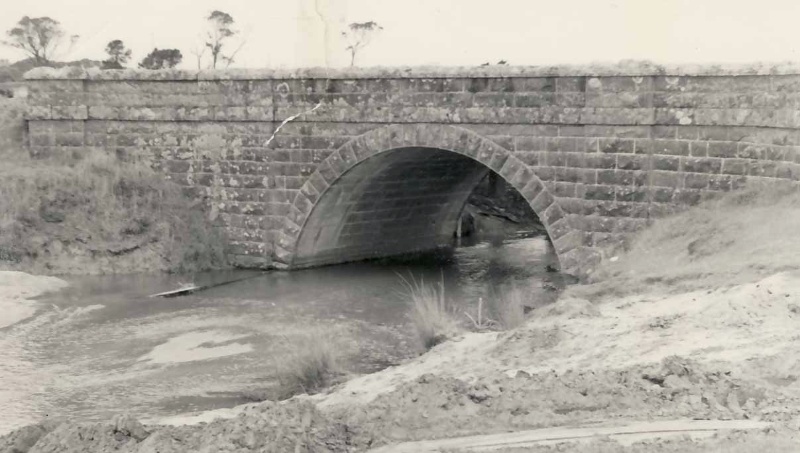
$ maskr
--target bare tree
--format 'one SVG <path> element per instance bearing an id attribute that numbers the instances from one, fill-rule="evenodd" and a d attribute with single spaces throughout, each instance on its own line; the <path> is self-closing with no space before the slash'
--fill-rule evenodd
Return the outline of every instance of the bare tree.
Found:
<path id="1" fill-rule="evenodd" d="M 25 15 L 7 34 L 11 40 L 1 42 L 2 44 L 22 50 L 35 60 L 37 65 L 43 65 L 49 63 L 58 47 L 64 42 L 66 35 L 59 22 L 49 17 L 40 17 L 32 18 Z M 71 45 L 78 39 L 78 35 L 73 35 L 69 37 Z"/>
<path id="2" fill-rule="evenodd" d="M 197 69 L 199 72 L 202 68 L 202 61 L 205 54 L 208 48 L 203 44 L 202 46 L 198 46 L 194 48 L 191 52 L 196 58 Z"/>
<path id="3" fill-rule="evenodd" d="M 347 40 L 348 46 L 345 48 L 350 52 L 351 58 L 350 67 L 354 66 L 356 56 L 359 50 L 367 46 L 377 32 L 383 29 L 380 25 L 373 21 L 357 23 L 350 23 L 347 30 L 342 32 L 342 36 Z"/>
<path id="4" fill-rule="evenodd" d="M 242 39 L 238 46 L 229 55 L 221 57 L 225 64 L 225 68 L 228 68 L 235 60 L 236 56 L 246 43 L 247 39 Z"/>
<path id="5" fill-rule="evenodd" d="M 208 17 L 209 29 L 206 35 L 205 47 L 209 49 L 211 54 L 211 68 L 216 68 L 218 63 L 226 61 L 229 66 L 238 49 L 230 56 L 226 56 L 222 51 L 226 41 L 236 35 L 239 32 L 233 28 L 234 20 L 230 14 L 215 9 Z"/>

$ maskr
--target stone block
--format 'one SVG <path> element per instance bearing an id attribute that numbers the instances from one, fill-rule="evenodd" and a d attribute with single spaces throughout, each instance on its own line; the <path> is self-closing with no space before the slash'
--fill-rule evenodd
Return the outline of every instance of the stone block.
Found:
<path id="1" fill-rule="evenodd" d="M 718 191 L 728 191 L 732 189 L 733 185 L 733 176 L 727 175 L 709 175 L 708 182 L 708 189 Z"/>
<path id="2" fill-rule="evenodd" d="M 654 115 L 653 120 L 653 124 L 660 125 L 679 125 L 684 126 L 696 124 L 695 117 L 698 111 L 697 109 L 675 108 L 654 108 L 652 110 Z M 713 120 L 706 119 L 702 124 L 715 124 Z M 714 110 L 706 113 L 715 114 Z"/>
<path id="3" fill-rule="evenodd" d="M 589 153 L 585 155 L 586 163 L 586 167 L 594 169 L 612 169 L 616 168 L 616 162 L 617 156 L 614 154 L 593 154 Z"/>
<path id="4" fill-rule="evenodd" d="M 698 158 L 688 157 L 683 159 L 683 171 L 690 172 L 711 174 L 714 173 L 719 173 L 721 169 L 723 160 L 718 158 Z"/>
<path id="5" fill-rule="evenodd" d="M 677 139 L 677 128 L 673 126 L 654 125 L 650 127 L 650 136 L 654 139 Z"/>
<path id="6" fill-rule="evenodd" d="M 556 92 L 584 92 L 586 89 L 586 77 L 556 77 L 555 81 Z"/>
<path id="7" fill-rule="evenodd" d="M 652 101 L 652 93 L 622 92 L 595 92 L 593 93 L 587 93 L 585 97 L 585 105 L 588 107 L 604 107 L 627 108 L 639 108 L 651 106 Z"/>
<path id="8" fill-rule="evenodd" d="M 582 110 L 579 122 L 586 124 L 621 125 L 649 125 L 654 123 L 654 113 L 653 109 L 647 108 L 616 108 L 594 107 L 588 107 Z"/>
<path id="9" fill-rule="evenodd" d="M 650 196 L 650 200 L 657 203 L 668 203 L 672 201 L 673 195 L 675 189 L 670 187 L 650 187 L 649 190 Z"/>
<path id="10" fill-rule="evenodd" d="M 514 106 L 520 108 L 536 108 L 559 105 L 562 106 L 574 106 L 571 104 L 566 105 L 563 103 L 556 103 L 556 94 L 547 92 L 536 92 L 532 93 L 528 92 L 514 93 Z"/>
<path id="11" fill-rule="evenodd" d="M 615 196 L 615 190 L 613 186 L 601 185 L 586 185 L 585 187 L 584 198 L 588 200 L 614 200 Z"/>
<path id="12" fill-rule="evenodd" d="M 583 246 L 586 242 L 584 233 L 576 230 L 572 230 L 561 236 L 553 242 L 555 247 L 560 253 L 565 253 L 576 248 Z"/>
<path id="13" fill-rule="evenodd" d="M 550 167 L 563 167 L 567 165 L 567 160 L 568 154 L 559 152 L 544 152 L 545 160 L 545 164 Z"/>
<path id="14" fill-rule="evenodd" d="M 689 155 L 693 157 L 708 157 L 708 153 L 709 143 L 705 142 L 689 142 Z"/>
<path id="15" fill-rule="evenodd" d="M 511 79 L 513 91 L 518 92 L 551 92 L 555 91 L 555 79 L 552 77 L 516 77 Z"/>
<path id="16" fill-rule="evenodd" d="M 551 192 L 554 197 L 559 198 L 573 198 L 577 196 L 576 194 L 577 190 L 576 191 L 577 184 L 570 182 L 556 182 L 553 186 L 553 188 Z"/>
<path id="17" fill-rule="evenodd" d="M 688 189 L 706 189 L 709 185 L 710 179 L 710 175 L 706 174 L 694 173 L 687 173 L 685 176 L 684 187 Z"/>
<path id="18" fill-rule="evenodd" d="M 682 190 L 676 190 L 673 196 L 673 201 L 680 205 L 687 206 L 693 206 L 698 204 L 702 200 L 703 194 L 700 190 L 680 189 Z"/>
<path id="19" fill-rule="evenodd" d="M 736 156 L 737 152 L 737 143 L 731 142 L 708 142 L 707 153 L 708 157 L 715 157 L 719 158 L 732 157 Z"/>
<path id="20" fill-rule="evenodd" d="M 55 120 L 61 119 L 66 120 L 84 120 L 88 119 L 88 108 L 84 105 L 74 106 L 54 105 L 51 108 L 51 118 Z"/>
<path id="21" fill-rule="evenodd" d="M 617 164 L 616 168 L 622 170 L 645 170 L 649 168 L 649 157 L 645 155 L 637 155 L 619 154 L 617 157 Z"/>
<path id="22" fill-rule="evenodd" d="M 774 178 L 776 173 L 777 167 L 776 162 L 760 160 L 762 161 L 748 161 L 748 175 L 753 176 L 763 177 Z"/>
<path id="23" fill-rule="evenodd" d="M 634 141 L 625 139 L 610 138 L 608 139 L 599 139 L 599 148 L 601 153 L 613 153 L 618 154 L 622 153 L 629 154 L 634 154 Z"/>
<path id="24" fill-rule="evenodd" d="M 653 140 L 653 153 L 656 154 L 678 156 L 688 156 L 690 153 L 690 147 L 689 142 L 685 141 L 669 140 Z"/>
<path id="25" fill-rule="evenodd" d="M 514 149 L 518 151 L 545 151 L 545 138 L 536 136 L 519 136 L 514 138 Z"/>
<path id="26" fill-rule="evenodd" d="M 675 156 L 668 156 L 658 155 L 653 157 L 652 161 L 652 165 L 653 169 L 657 170 L 672 171 L 678 171 L 680 167 L 680 158 Z"/>
<path id="27" fill-rule="evenodd" d="M 503 93 L 489 92 L 487 93 L 477 93 L 473 96 L 472 103 L 472 107 L 513 107 L 515 100 L 515 93 Z"/>
<path id="28" fill-rule="evenodd" d="M 544 158 L 543 153 L 537 152 L 519 151 L 514 153 L 515 156 L 528 166 L 533 167 L 545 164 L 544 163 Z"/>
<path id="29" fill-rule="evenodd" d="M 53 118 L 52 113 L 52 107 L 49 105 L 29 105 L 25 113 L 24 118 L 31 120 L 48 120 Z"/>

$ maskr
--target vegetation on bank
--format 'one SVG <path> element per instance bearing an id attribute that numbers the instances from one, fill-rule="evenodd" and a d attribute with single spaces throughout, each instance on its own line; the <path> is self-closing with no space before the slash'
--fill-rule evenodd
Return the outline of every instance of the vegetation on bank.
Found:
<path id="1" fill-rule="evenodd" d="M 466 330 L 480 331 L 491 330 L 512 330 L 523 325 L 527 319 L 526 311 L 535 305 L 524 288 L 518 286 L 493 291 L 486 300 L 480 297 L 473 309 L 461 309 L 446 297 L 443 281 L 431 285 L 421 280 L 401 278 L 406 290 L 404 295 L 410 302 L 411 308 L 410 315 L 411 325 L 422 349 L 426 351 Z"/>
<path id="2" fill-rule="evenodd" d="M 771 182 L 762 184 L 752 183 L 745 189 L 721 194 L 681 213 L 660 219 L 634 237 L 626 248 L 607 253 L 608 259 L 600 265 L 591 277 L 592 284 L 572 287 L 567 292 L 591 300 L 608 297 L 616 297 L 656 290 L 674 294 L 681 292 L 753 282 L 778 272 L 797 268 L 800 244 L 795 238 L 800 226 L 800 187 L 793 183 L 780 184 Z"/>
<path id="3" fill-rule="evenodd" d="M 314 394 L 336 383 L 339 378 L 344 375 L 343 358 L 342 351 L 334 337 L 329 334 L 313 334 L 291 340 L 292 349 L 276 363 L 276 378 L 278 385 L 275 394 L 275 400 L 284 400 L 300 394 Z"/>
<path id="4" fill-rule="evenodd" d="M 46 159 L 31 159 L 22 144 L 23 131 L 22 113 L 24 105 L 20 99 L 0 100 L 0 234 L 0 268 L 51 274 L 93 274 L 160 271 L 190 272 L 226 266 L 226 242 L 221 229 L 213 227 L 203 211 L 203 205 L 186 196 L 178 185 L 170 182 L 143 163 L 122 161 L 108 152 L 86 150 L 85 155 Z"/>
<path id="5" fill-rule="evenodd" d="M 446 300 L 443 282 L 434 285 L 426 284 L 423 280 L 417 281 L 412 277 L 410 281 L 401 277 L 406 289 L 406 296 L 411 302 L 411 310 L 410 315 L 413 328 L 422 348 L 427 350 L 445 341 L 453 335 L 458 333 L 459 327 L 454 307 Z"/>

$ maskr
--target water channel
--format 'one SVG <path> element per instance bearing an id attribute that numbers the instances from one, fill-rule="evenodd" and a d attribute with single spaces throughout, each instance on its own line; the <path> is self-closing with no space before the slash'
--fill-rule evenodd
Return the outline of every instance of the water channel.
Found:
<path id="1" fill-rule="evenodd" d="M 466 309 L 503 286 L 523 286 L 532 304 L 552 302 L 563 283 L 548 267 L 556 260 L 545 236 L 520 235 L 511 238 L 467 244 L 449 253 L 425 256 L 403 261 L 372 261 L 290 272 L 225 271 L 196 275 L 193 282 L 205 284 L 248 277 L 252 278 L 178 298 L 151 298 L 147 295 L 177 287 L 187 278 L 173 275 L 135 275 L 67 278 L 70 288 L 37 299 L 37 315 L 0 331 L 0 381 L 6 386 L 0 392 L 0 434 L 48 416 L 100 421 L 123 411 L 148 420 L 238 405 L 263 398 L 273 384 L 275 366 L 314 333 L 325 332 L 337 339 L 346 355 L 348 370 L 354 373 L 371 372 L 420 354 L 408 319 L 409 301 L 401 278 L 445 283 L 447 298 Z"/>

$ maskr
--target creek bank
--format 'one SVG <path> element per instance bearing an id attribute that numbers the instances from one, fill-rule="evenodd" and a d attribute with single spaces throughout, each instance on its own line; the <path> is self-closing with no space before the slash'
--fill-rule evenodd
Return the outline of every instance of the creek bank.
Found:
<path id="1" fill-rule="evenodd" d="M 144 272 L 190 272 L 228 267 L 225 259 L 227 242 L 221 230 L 215 227 L 202 203 L 197 202 L 178 185 L 169 181 L 151 168 L 149 164 L 134 157 L 123 159 L 102 150 L 88 149 L 78 155 L 61 155 L 33 158 L 24 145 L 25 130 L 23 118 L 26 108 L 25 98 L 0 99 L 0 240 L 0 270 L 10 270 L 49 275 L 90 275 Z"/>
<path id="2" fill-rule="evenodd" d="M 691 447 L 699 446 L 780 444 L 796 440 L 796 431 L 800 426 L 800 362 L 794 338 L 799 320 L 793 309 L 795 295 L 800 295 L 800 272 L 784 272 L 756 282 L 713 291 L 676 294 L 656 298 L 654 294 L 630 296 L 618 301 L 596 304 L 570 296 L 553 305 L 537 308 L 531 321 L 515 332 L 471 333 L 433 348 L 429 353 L 402 365 L 353 379 L 321 395 L 297 397 L 284 403 L 257 403 L 241 407 L 229 418 L 192 426 L 143 426 L 148 434 L 142 441 L 121 433 L 114 423 L 86 424 L 68 422 L 49 432 L 46 424 L 33 432 L 46 432 L 28 452 L 139 452 L 222 451 L 236 444 L 234 451 L 248 452 L 275 446 L 274 451 L 362 451 L 399 442 L 562 426 L 673 419 L 754 420 L 772 423 L 771 431 L 721 435 L 711 439 L 690 440 Z M 612 444 L 600 439 L 573 451 L 614 451 Z M 665 440 L 654 444 L 668 452 L 672 441 Z M 23 435 L 18 432 L 4 438 L 6 443 Z M 630 451 L 650 451 L 635 443 Z M 684 438 L 674 445 L 689 445 Z"/>
<path id="3" fill-rule="evenodd" d="M 226 242 L 221 230 L 215 228 L 207 218 L 200 203 L 191 203 L 178 186 L 166 180 L 144 164 L 121 161 L 114 157 L 98 154 L 90 154 L 72 162 L 11 160 L 0 172 L 0 269 L 51 275 L 90 275 L 144 272 L 189 272 L 226 267 Z"/>

